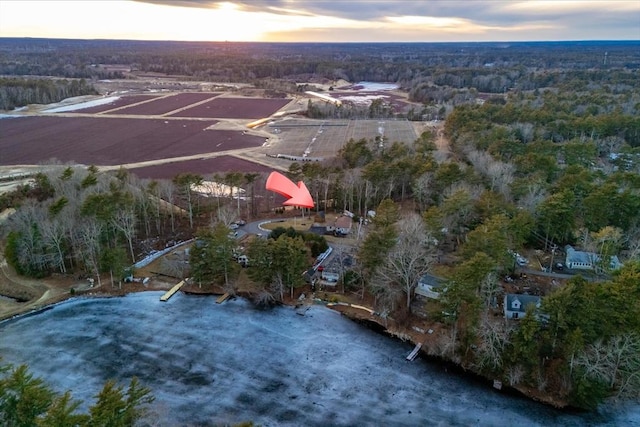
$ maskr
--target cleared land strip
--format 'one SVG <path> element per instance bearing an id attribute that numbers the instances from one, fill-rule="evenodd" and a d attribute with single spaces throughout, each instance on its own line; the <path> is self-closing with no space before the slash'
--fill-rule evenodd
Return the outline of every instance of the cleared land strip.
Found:
<path id="1" fill-rule="evenodd" d="M 150 166 L 173 163 L 192 160 L 209 159 L 224 156 L 231 156 L 256 163 L 261 164 L 260 162 L 256 162 L 253 158 L 246 158 L 236 155 L 237 152 L 242 152 L 258 150 L 261 147 L 255 147 L 257 148 L 249 149 L 245 148 L 228 150 L 216 152 L 202 153 L 187 156 L 183 156 L 138 162 L 115 165 L 96 166 L 103 171 L 117 170 L 121 168 L 132 169 Z M 266 166 L 273 167 L 271 164 L 263 164 Z"/>
<path id="2" fill-rule="evenodd" d="M 258 152 L 257 149 L 249 152 L 246 150 L 236 150 L 236 152 L 227 154 L 230 156 L 238 159 L 247 161 L 267 167 L 278 170 L 286 172 L 289 170 L 288 164 L 289 166 L 292 162 L 288 161 L 284 164 L 286 162 L 279 159 L 275 159 L 268 157 L 262 152 Z M 263 156 L 260 158 L 256 157 L 258 156 Z"/>

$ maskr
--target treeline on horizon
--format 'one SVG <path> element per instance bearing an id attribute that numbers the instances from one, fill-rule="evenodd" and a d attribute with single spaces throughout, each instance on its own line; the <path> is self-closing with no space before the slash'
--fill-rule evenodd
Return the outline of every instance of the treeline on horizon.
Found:
<path id="1" fill-rule="evenodd" d="M 128 65 L 132 71 L 161 73 L 189 77 L 195 80 L 227 82 L 255 82 L 261 79 L 282 79 L 296 81 L 315 79 L 357 81 L 396 82 L 410 93 L 413 101 L 429 101 L 416 87 L 429 84 L 457 89 L 467 88 L 490 93 L 503 93 L 509 90 L 533 90 L 582 80 L 585 73 L 602 84 L 632 84 L 637 81 L 640 68 L 640 42 L 628 41 L 593 42 L 469 43 L 256 43 L 93 40 L 21 39 L 0 38 L 0 75 L 23 76 L 33 75 L 93 79 L 127 78 L 127 72 L 99 67 L 100 64 Z"/>

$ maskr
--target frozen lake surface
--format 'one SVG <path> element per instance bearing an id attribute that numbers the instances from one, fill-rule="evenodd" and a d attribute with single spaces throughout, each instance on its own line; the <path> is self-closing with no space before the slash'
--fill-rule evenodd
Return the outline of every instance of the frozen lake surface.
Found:
<path id="1" fill-rule="evenodd" d="M 481 384 L 444 371 L 442 367 L 419 359 L 409 363 L 405 359 L 412 346 L 373 332 L 324 307 L 312 307 L 305 316 L 299 316 L 289 306 L 261 312 L 240 298 L 217 305 L 214 298 L 178 294 L 166 303 L 159 302 L 160 292 L 145 292 L 120 298 L 98 299 L 77 299 L 63 303 L 41 313 L 0 323 L 0 355 L 5 363 L 27 363 L 33 372 L 59 391 L 71 390 L 74 398 L 83 400 L 86 409 L 107 379 L 116 379 L 125 385 L 135 375 L 152 390 L 156 398 L 150 416 L 151 425 L 164 426 L 210 426 L 251 420 L 261 426 L 494 426 L 515 425 L 532 426 L 567 425 L 640 426 L 640 409 L 638 405 L 598 414 L 569 414 L 520 398 L 505 395 Z"/>

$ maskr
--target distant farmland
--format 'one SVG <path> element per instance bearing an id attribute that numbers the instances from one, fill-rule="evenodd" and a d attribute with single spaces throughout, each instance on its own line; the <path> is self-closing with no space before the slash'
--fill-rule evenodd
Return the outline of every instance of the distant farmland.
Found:
<path id="1" fill-rule="evenodd" d="M 37 165 L 62 162 L 111 167 L 122 165 L 143 178 L 170 178 L 181 172 L 208 174 L 234 171 L 247 172 L 268 172 L 274 168 L 287 169 L 291 161 L 266 157 L 279 154 L 300 157 L 333 158 L 349 139 L 381 139 L 385 145 L 395 142 L 411 144 L 417 137 L 411 123 L 403 120 L 312 120 L 296 115 L 270 119 L 269 123 L 255 130 L 245 127 L 249 122 L 262 118 L 270 118 L 277 112 L 290 110 L 291 102 L 302 105 L 303 101 L 286 98 L 231 97 L 222 92 L 184 92 L 169 94 L 140 94 L 123 96 L 105 104 L 97 105 L 92 101 L 55 111 L 21 115 L 8 119 L 0 119 L 0 166 Z"/>
<path id="2" fill-rule="evenodd" d="M 74 162 L 82 164 L 109 165 L 116 165 L 231 150 L 258 147 L 262 145 L 264 138 L 229 130 L 205 130 L 216 121 L 164 120 L 158 119 L 87 118 L 53 117 L 28 117 L 12 119 L 3 119 L 1 123 L 0 148 L 2 165 L 41 164 L 53 159 L 65 162 Z"/>
<path id="3" fill-rule="evenodd" d="M 287 105 L 292 100 L 288 99 L 241 98 L 240 98 L 217 98 L 199 105 L 185 109 L 174 114 L 171 116 L 178 117 L 226 118 L 245 119 L 257 119 L 267 117 Z"/>
<path id="4" fill-rule="evenodd" d="M 213 98 L 221 93 L 205 93 L 195 92 L 193 93 L 181 93 L 174 95 L 161 97 L 148 102 L 136 104 L 119 109 L 115 111 L 109 111 L 104 114 L 118 114 L 148 116 L 161 116 L 179 109 L 186 108 L 192 105 Z"/>

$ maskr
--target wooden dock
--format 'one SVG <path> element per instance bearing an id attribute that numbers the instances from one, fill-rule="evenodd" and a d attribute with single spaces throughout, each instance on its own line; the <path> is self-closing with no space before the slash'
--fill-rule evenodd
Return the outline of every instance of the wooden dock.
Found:
<path id="1" fill-rule="evenodd" d="M 228 293 L 226 293 L 222 295 L 216 300 L 217 305 L 223 302 L 229 298 L 230 296 L 230 294 Z"/>
<path id="2" fill-rule="evenodd" d="M 182 280 L 168 291 L 161 297 L 160 296 L 160 301 L 166 302 L 170 298 L 185 284 L 185 280 Z"/>
<path id="3" fill-rule="evenodd" d="M 411 361 L 413 361 L 417 356 L 422 346 L 422 343 L 418 343 L 414 349 L 412 351 L 406 358 L 406 360 Z"/>

